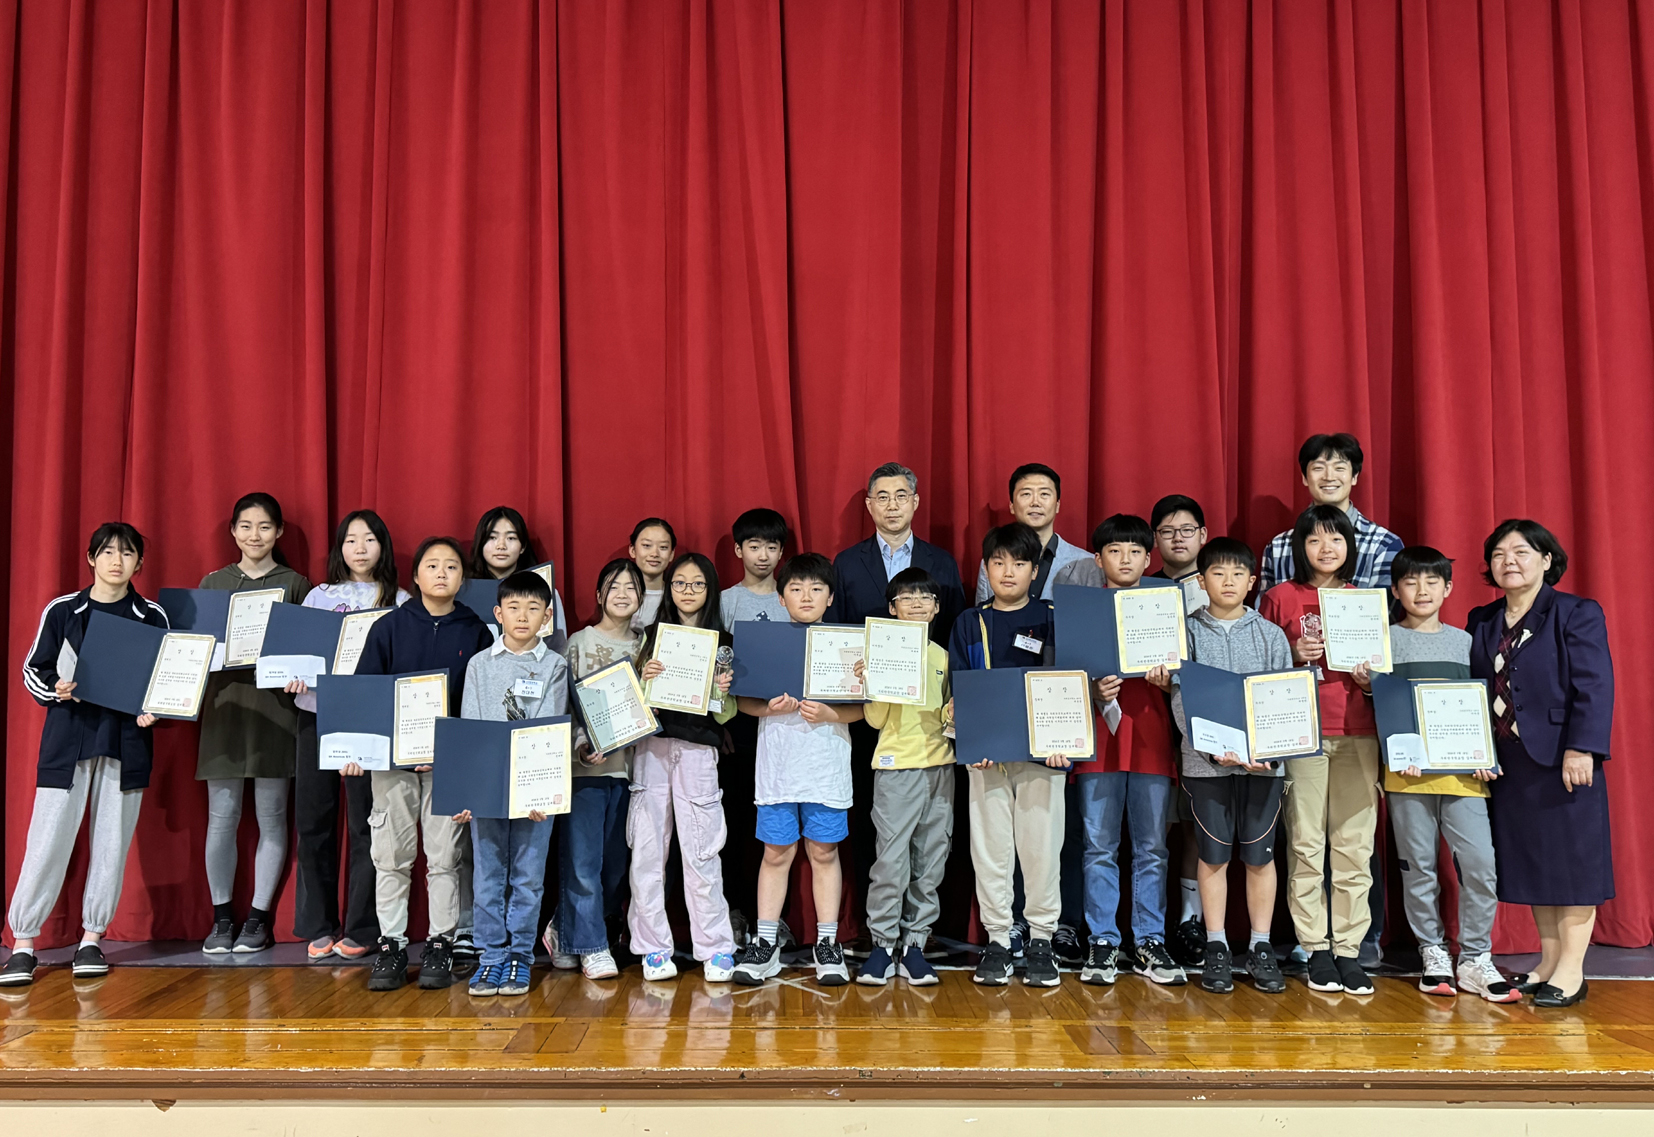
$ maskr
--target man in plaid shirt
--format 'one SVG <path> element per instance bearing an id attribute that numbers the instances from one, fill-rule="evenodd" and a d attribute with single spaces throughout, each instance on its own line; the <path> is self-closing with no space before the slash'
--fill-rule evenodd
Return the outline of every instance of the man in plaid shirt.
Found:
<path id="1" fill-rule="evenodd" d="M 1313 503 L 1335 506 L 1346 511 L 1356 532 L 1354 585 L 1359 588 L 1388 588 L 1391 583 L 1391 563 L 1404 544 L 1394 533 L 1363 516 L 1350 502 L 1351 492 L 1362 471 L 1363 453 L 1357 438 L 1347 433 L 1313 435 L 1299 450 L 1299 466 Z M 1270 541 L 1260 564 L 1259 595 L 1294 575 L 1290 528 Z"/>

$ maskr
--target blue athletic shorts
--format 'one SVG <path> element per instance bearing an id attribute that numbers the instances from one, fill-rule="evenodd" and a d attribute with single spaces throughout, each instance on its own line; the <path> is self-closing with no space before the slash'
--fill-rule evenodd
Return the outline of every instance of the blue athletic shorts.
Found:
<path id="1" fill-rule="evenodd" d="M 781 803 L 757 805 L 756 837 L 766 844 L 781 846 L 796 844 L 800 836 L 822 844 L 839 843 L 848 837 L 848 811 L 816 803 Z"/>

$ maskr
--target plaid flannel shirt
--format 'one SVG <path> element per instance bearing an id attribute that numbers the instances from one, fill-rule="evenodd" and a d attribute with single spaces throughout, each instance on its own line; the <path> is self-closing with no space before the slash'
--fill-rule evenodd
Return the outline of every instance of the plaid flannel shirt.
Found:
<path id="1" fill-rule="evenodd" d="M 1391 583 L 1391 565 L 1396 555 L 1404 546 L 1402 540 L 1389 530 L 1368 519 L 1351 504 L 1348 512 L 1354 527 L 1356 539 L 1356 568 L 1353 584 L 1359 588 L 1388 588 Z M 1295 569 L 1292 548 L 1292 529 L 1275 536 L 1265 551 L 1260 569 L 1259 596 L 1276 584 L 1293 579 Z"/>

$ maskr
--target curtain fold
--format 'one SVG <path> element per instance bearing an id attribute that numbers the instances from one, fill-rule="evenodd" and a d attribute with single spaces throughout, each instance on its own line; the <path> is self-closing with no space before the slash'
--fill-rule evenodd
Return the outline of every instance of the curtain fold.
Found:
<path id="1" fill-rule="evenodd" d="M 1205 503 L 1210 528 L 1262 544 L 1306 503 L 1293 457 L 1311 431 L 1353 430 L 1368 450 L 1355 502 L 1407 539 L 1438 545 L 1459 564 L 1450 620 L 1492 595 L 1479 578 L 1481 538 L 1504 516 L 1531 515 L 1555 529 L 1574 559 L 1564 587 L 1602 600 L 1623 671 L 1611 784 L 1619 896 L 1602 910 L 1598 939 L 1637 946 L 1654 940 L 1654 837 L 1640 807 L 1654 788 L 1637 744 L 1654 726 L 1631 669 L 1654 648 L 1654 603 L 1634 582 L 1653 550 L 1644 455 L 1653 449 L 1654 13 L 1648 0 L 1052 0 L 614 0 L 270 0 L 206 5 L 163 0 L 0 0 L 0 95 L 8 170 L 0 299 L 0 431 L 12 444 L 0 527 L 9 536 L 8 658 L 20 663 L 46 600 L 84 584 L 83 538 L 101 520 L 128 518 L 151 539 L 140 589 L 189 584 L 236 556 L 224 526 L 235 497 L 259 488 L 288 510 L 287 557 L 318 577 L 336 517 L 366 505 L 387 517 L 405 560 L 424 535 L 469 533 L 480 512 L 502 502 L 523 508 L 577 620 L 592 616 L 595 575 L 642 516 L 661 514 L 735 581 L 728 523 L 746 507 L 773 505 L 799 530 L 798 548 L 833 553 L 871 532 L 861 501 L 870 468 L 897 459 L 921 476 L 920 534 L 953 550 L 971 577 L 983 530 L 1006 517 L 1006 474 L 1021 461 L 1048 461 L 1066 476 L 1060 531 L 1082 545 L 1099 518 L 1184 491 Z M 194 937 L 209 923 L 192 728 L 164 728 L 114 937 Z M 6 704 L 5 881 L 15 881 L 24 845 L 41 713 L 13 681 Z M 78 908 L 78 869 L 47 935 L 66 943 Z M 1531 920 L 1505 912 L 1500 948 L 1532 945 Z"/>

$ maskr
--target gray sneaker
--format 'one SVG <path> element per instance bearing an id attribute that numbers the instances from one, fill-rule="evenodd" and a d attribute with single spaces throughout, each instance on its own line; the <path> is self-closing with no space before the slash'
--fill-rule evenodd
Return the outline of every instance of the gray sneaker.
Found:
<path id="1" fill-rule="evenodd" d="M 225 919 L 215 921 L 212 931 L 203 943 L 202 950 L 204 954 L 230 954 L 235 943 L 235 930 L 233 921 Z"/>
<path id="2" fill-rule="evenodd" d="M 236 954 L 254 953 L 269 949 L 273 944 L 273 938 L 266 923 L 257 917 L 250 917 L 243 926 L 231 949 Z"/>

